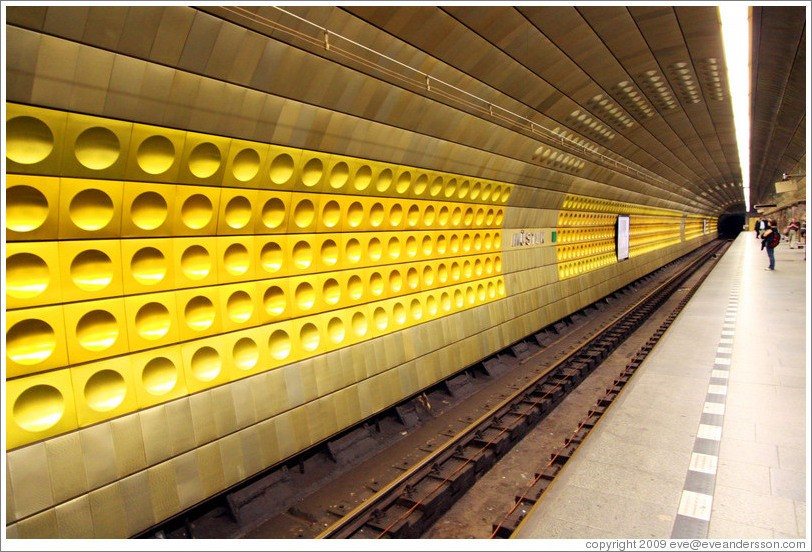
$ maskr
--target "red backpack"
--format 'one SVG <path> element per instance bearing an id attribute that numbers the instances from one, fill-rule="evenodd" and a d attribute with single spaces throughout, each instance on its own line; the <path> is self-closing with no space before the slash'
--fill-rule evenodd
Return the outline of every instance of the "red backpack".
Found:
<path id="1" fill-rule="evenodd" d="M 777 247 L 780 242 L 780 235 L 774 228 L 771 233 L 767 238 L 767 246 L 773 248 Z"/>

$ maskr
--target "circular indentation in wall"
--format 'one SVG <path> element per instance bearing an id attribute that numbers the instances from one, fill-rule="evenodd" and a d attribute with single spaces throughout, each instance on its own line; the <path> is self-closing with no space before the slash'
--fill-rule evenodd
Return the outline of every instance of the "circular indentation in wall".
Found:
<path id="1" fill-rule="evenodd" d="M 501 249 L 501 234 L 498 232 L 494 234 L 494 248 L 497 249 Z"/>
<path id="2" fill-rule="evenodd" d="M 233 159 L 231 169 L 233 177 L 240 182 L 247 182 L 255 178 L 259 171 L 260 167 L 260 157 L 258 152 L 250 148 L 245 148 L 238 153 Z"/>
<path id="3" fill-rule="evenodd" d="M 399 175 L 395 187 L 395 191 L 399 194 L 403 194 L 407 192 L 411 183 L 411 174 L 409 171 L 405 171 Z"/>
<path id="4" fill-rule="evenodd" d="M 221 154 L 219 148 L 214 144 L 210 142 L 203 142 L 195 146 L 190 153 L 188 161 L 188 168 L 192 175 L 198 178 L 203 179 L 213 176 L 218 170 L 221 164 Z"/>
<path id="5" fill-rule="evenodd" d="M 432 286 L 434 282 L 434 270 L 430 265 L 424 266 L 422 279 L 425 286 Z"/>
<path id="6" fill-rule="evenodd" d="M 278 360 L 283 360 L 289 356 L 291 349 L 291 341 L 288 333 L 280 329 L 278 329 L 273 332 L 269 338 L 269 350 L 272 357 Z"/>
<path id="7" fill-rule="evenodd" d="M 262 221 L 265 227 L 269 229 L 275 229 L 279 227 L 284 220 L 286 207 L 284 203 L 281 199 L 275 197 L 266 201 L 262 209 Z"/>
<path id="8" fill-rule="evenodd" d="M 502 192 L 502 189 L 500 185 L 495 185 L 492 192 L 492 202 L 500 201 L 500 197 Z"/>
<path id="9" fill-rule="evenodd" d="M 329 183 L 330 187 L 335 190 L 339 190 L 345 186 L 349 177 L 349 165 L 342 161 L 333 166 L 330 172 Z"/>
<path id="10" fill-rule="evenodd" d="M 174 388 L 178 377 L 178 372 L 177 368 L 172 361 L 164 357 L 157 357 L 150 360 L 145 366 L 142 372 L 141 377 L 142 384 L 145 390 L 150 394 L 154 396 L 161 396 L 166 394 Z"/>
<path id="11" fill-rule="evenodd" d="M 210 299 L 204 296 L 195 296 L 186 305 L 184 311 L 184 317 L 187 324 L 192 330 L 199 331 L 203 331 L 211 327 L 214 322 L 216 315 L 216 311 L 214 306 Z"/>
<path id="12" fill-rule="evenodd" d="M 463 219 L 463 224 L 466 226 L 471 226 L 472 223 L 474 219 L 474 213 L 473 209 L 469 207 L 465 211 L 465 213 Z"/>
<path id="13" fill-rule="evenodd" d="M 340 286 L 337 280 L 333 278 L 329 278 L 324 282 L 322 290 L 322 297 L 324 298 L 325 302 L 331 305 L 335 305 L 340 300 L 341 292 Z"/>
<path id="14" fill-rule="evenodd" d="M 472 265 L 470 261 L 469 260 L 465 260 L 462 267 L 462 274 L 464 278 L 468 279 L 471 277 L 472 273 Z"/>
<path id="15" fill-rule="evenodd" d="M 83 348 L 89 351 L 96 352 L 107 350 L 114 344 L 118 337 L 119 333 L 119 326 L 118 322 L 113 314 L 107 311 L 99 309 L 95 309 L 81 316 L 76 326 L 76 336 L 79 343 Z"/>
<path id="16" fill-rule="evenodd" d="M 269 173 L 270 178 L 273 183 L 280 186 L 288 183 L 293 175 L 295 166 L 293 158 L 288 153 L 283 153 L 273 158 L 270 164 Z"/>
<path id="17" fill-rule="evenodd" d="M 309 242 L 302 240 L 295 244 L 292 250 L 292 260 L 295 266 L 300 270 L 304 270 L 311 266 L 313 259 L 313 254 L 311 246 Z"/>
<path id="18" fill-rule="evenodd" d="M 389 276 L 389 287 L 392 292 L 397 293 L 402 289 L 403 282 L 403 278 L 398 270 L 392 270 Z"/>
<path id="19" fill-rule="evenodd" d="M 333 228 L 337 226 L 340 221 L 340 214 L 341 216 L 340 206 L 338 202 L 334 200 L 329 200 L 324 206 L 322 210 L 322 221 L 325 226 L 329 228 Z"/>
<path id="20" fill-rule="evenodd" d="M 308 187 L 312 187 L 318 184 L 323 174 L 323 162 L 318 158 L 312 158 L 306 162 L 302 170 L 302 174 L 301 179 L 303 184 Z"/>
<path id="21" fill-rule="evenodd" d="M 295 206 L 293 214 L 293 220 L 297 227 L 304 228 L 311 226 L 315 218 L 315 208 L 313 203 L 307 199 L 303 199 Z"/>
<path id="22" fill-rule="evenodd" d="M 463 180 L 460 184 L 457 192 L 459 199 L 463 199 L 468 195 L 471 185 L 469 180 Z"/>
<path id="23" fill-rule="evenodd" d="M 437 314 L 438 309 L 438 305 L 437 300 L 433 295 L 428 295 L 426 302 L 426 311 L 428 315 L 433 316 Z"/>
<path id="24" fill-rule="evenodd" d="M 227 272 L 232 275 L 237 276 L 245 274 L 249 268 L 250 260 L 250 256 L 246 247 L 240 243 L 234 243 L 229 245 L 224 254 L 224 265 Z"/>
<path id="25" fill-rule="evenodd" d="M 425 257 L 431 255 L 433 247 L 432 240 L 430 234 L 423 237 L 421 245 L 422 252 Z"/>
<path id="26" fill-rule="evenodd" d="M 371 182 L 372 178 L 372 172 L 371 168 L 367 165 L 363 165 L 356 171 L 353 183 L 354 188 L 358 191 L 362 191 L 366 190 L 369 186 Z"/>
<path id="27" fill-rule="evenodd" d="M 20 299 L 30 299 L 38 296 L 47 288 L 50 282 L 50 271 L 45 261 L 39 256 L 29 253 L 16 253 L 6 258 L 6 292 L 9 296 Z"/>
<path id="28" fill-rule="evenodd" d="M 236 367 L 241 370 L 251 370 L 257 365 L 259 358 L 259 350 L 257 345 L 251 338 L 243 337 L 234 344 L 232 351 L 232 356 Z"/>
<path id="29" fill-rule="evenodd" d="M 301 282 L 296 288 L 294 295 L 294 298 L 298 307 L 302 310 L 309 310 L 315 304 L 316 294 L 312 285 L 307 282 Z"/>
<path id="30" fill-rule="evenodd" d="M 451 310 L 451 300 L 450 296 L 447 292 L 443 292 L 441 296 L 440 303 L 441 308 L 442 307 L 443 311 L 448 312 Z"/>
<path id="31" fill-rule="evenodd" d="M 481 276 L 483 271 L 483 264 L 481 260 L 482 259 L 477 259 L 474 263 L 474 274 L 477 276 Z"/>
<path id="32" fill-rule="evenodd" d="M 158 193 L 151 191 L 140 193 L 133 201 L 130 211 L 131 219 L 134 225 L 143 230 L 153 230 L 161 226 L 167 220 L 168 212 L 168 207 L 165 198 Z"/>
<path id="33" fill-rule="evenodd" d="M 187 248 L 183 253 L 181 257 L 181 268 L 185 276 L 192 280 L 199 280 L 204 278 L 209 275 L 212 267 L 212 262 L 210 254 L 203 246 L 194 245 Z M 154 250 L 154 248 L 146 248 L 141 251 L 149 250 Z M 153 257 L 153 261 L 158 260 Z M 160 258 L 163 259 L 162 253 Z"/>
<path id="34" fill-rule="evenodd" d="M 458 262 L 454 261 L 456 262 L 452 262 L 450 269 L 450 276 L 453 281 L 459 281 L 461 274 L 461 268 Z"/>
<path id="35" fill-rule="evenodd" d="M 361 257 L 362 249 L 359 241 L 355 238 L 351 238 L 345 245 L 345 258 L 349 261 L 353 263 L 358 263 Z"/>
<path id="36" fill-rule="evenodd" d="M 370 260 L 378 262 L 381 259 L 383 251 L 383 247 L 381 241 L 377 238 L 372 238 L 369 242 L 367 247 Z"/>
<path id="37" fill-rule="evenodd" d="M 457 191 L 457 178 L 452 178 L 446 183 L 444 193 L 445 197 L 448 198 L 454 196 Z"/>
<path id="38" fill-rule="evenodd" d="M 485 258 L 484 269 L 486 275 L 490 275 L 493 271 L 493 260 L 489 257 Z"/>
<path id="39" fill-rule="evenodd" d="M 344 340 L 345 334 L 345 324 L 341 319 L 337 317 L 332 317 L 328 323 L 327 328 L 327 334 L 330 340 L 335 344 L 339 344 Z"/>
<path id="40" fill-rule="evenodd" d="M 428 185 L 428 176 L 422 173 L 415 181 L 413 188 L 414 193 L 421 196 L 426 189 Z"/>
<path id="41" fill-rule="evenodd" d="M 219 353 L 213 348 L 209 346 L 204 346 L 194 352 L 191 361 L 190 366 L 192 374 L 198 381 L 204 382 L 208 382 L 216 378 L 219 374 L 222 367 L 222 362 Z"/>
<path id="42" fill-rule="evenodd" d="M 486 214 L 485 223 L 487 226 L 491 226 L 494 222 L 495 216 L 493 209 L 489 209 Z"/>
<path id="43" fill-rule="evenodd" d="M 331 239 L 327 239 L 322 243 L 321 250 L 321 259 L 324 264 L 328 266 L 336 265 L 339 254 L 339 248 L 335 241 Z"/>
<path id="44" fill-rule="evenodd" d="M 99 127 L 91 127 L 81 132 L 74 143 L 74 154 L 78 162 L 83 166 L 92 170 L 102 170 L 110 167 L 117 161 L 120 155 L 120 143 L 117 136 L 107 128 Z"/>
<path id="45" fill-rule="evenodd" d="M 238 290 L 229 296 L 226 307 L 228 318 L 235 323 L 243 323 L 249 320 L 253 313 L 253 303 L 249 294 L 242 290 Z"/>
<path id="46" fill-rule="evenodd" d="M 455 207 L 451 215 L 451 222 L 453 226 L 459 226 L 462 219 L 462 209 L 459 207 Z"/>
<path id="47" fill-rule="evenodd" d="M 213 207 L 210 199 L 204 195 L 200 194 L 193 194 L 186 198 L 181 208 L 181 219 L 185 226 L 194 230 L 202 229 L 211 222 L 213 215 Z"/>
<path id="48" fill-rule="evenodd" d="M 24 430 L 32 432 L 41 432 L 53 427 L 61 418 L 64 412 L 65 404 L 64 398 L 58 389 L 50 385 L 40 384 L 31 387 L 22 392 L 15 400 L 12 413 L 14 422 Z"/>
<path id="49" fill-rule="evenodd" d="M 494 221 L 497 226 L 501 226 L 503 218 L 503 212 L 501 209 L 496 212 L 495 220 Z"/>
<path id="50" fill-rule="evenodd" d="M 357 201 L 351 203 L 348 209 L 347 217 L 347 221 L 350 227 L 355 228 L 361 224 L 363 220 L 363 207 L 361 203 Z"/>
<path id="51" fill-rule="evenodd" d="M 414 290 L 418 288 L 420 284 L 420 278 L 417 269 L 413 267 L 408 269 L 406 279 L 407 286 L 410 290 Z"/>
<path id="52" fill-rule="evenodd" d="M 427 227 L 432 226 L 435 220 L 435 210 L 433 206 L 429 205 L 426 208 L 423 214 L 423 224 Z"/>
<path id="53" fill-rule="evenodd" d="M 454 301 L 454 305 L 458 308 L 462 308 L 464 305 L 464 297 L 462 292 L 460 289 L 456 289 L 455 291 L 454 289 L 454 295 L 453 299 Z"/>
<path id="54" fill-rule="evenodd" d="M 447 224 L 450 216 L 450 212 L 447 206 L 442 206 L 439 211 L 437 219 L 438 225 L 439 226 L 444 228 Z"/>
<path id="55" fill-rule="evenodd" d="M 389 239 L 387 247 L 387 251 L 388 255 L 392 260 L 396 260 L 400 257 L 402 249 L 401 247 L 400 240 L 395 235 Z"/>
<path id="56" fill-rule="evenodd" d="M 478 251 L 477 252 L 482 250 L 482 236 L 479 232 L 474 235 L 473 242 L 473 247 L 474 251 Z"/>
<path id="57" fill-rule="evenodd" d="M 485 213 L 484 209 L 480 208 L 476 210 L 475 219 L 474 218 L 475 225 L 480 226 L 482 225 L 485 219 Z"/>
<path id="58" fill-rule="evenodd" d="M 54 136 L 47 124 L 40 120 L 29 116 L 19 116 L 8 120 L 6 124 L 6 157 L 14 162 L 27 165 L 38 163 L 46 159 L 54 149 Z"/>
<path id="59" fill-rule="evenodd" d="M 114 207 L 112 199 L 104 192 L 101 190 L 90 188 L 81 191 L 72 198 L 69 207 L 69 215 L 71 220 L 77 227 L 87 231 L 93 231 L 102 229 L 111 221 L 114 215 Z"/>
<path id="60" fill-rule="evenodd" d="M 376 190 L 381 193 L 383 193 L 387 191 L 391 185 L 393 180 L 393 174 L 390 169 L 386 168 L 381 171 L 378 176 L 376 180 Z"/>
<path id="61" fill-rule="evenodd" d="M 366 316 L 361 312 L 357 312 L 352 315 L 351 324 L 352 330 L 355 335 L 359 337 L 365 336 L 368 330 L 368 321 Z"/>
<path id="62" fill-rule="evenodd" d="M 448 279 L 448 269 L 444 262 L 438 265 L 438 281 L 441 283 L 445 283 Z"/>
<path id="63" fill-rule="evenodd" d="M 400 226 L 403 220 L 403 209 L 402 205 L 398 204 L 393 204 L 389 214 L 389 222 L 392 227 L 396 228 Z"/>
<path id="64" fill-rule="evenodd" d="M 163 173 L 170 169 L 175 159 L 175 150 L 174 146 L 170 140 L 164 136 L 154 135 L 141 142 L 137 151 L 137 163 L 143 172 L 153 175 L 158 175 Z"/>
<path id="65" fill-rule="evenodd" d="M 413 227 L 417 226 L 420 220 L 420 209 L 418 205 L 414 204 L 409 207 L 407 214 L 407 222 L 409 226 Z"/>
<path id="66" fill-rule="evenodd" d="M 311 352 L 318 348 L 320 341 L 320 337 L 318 329 L 314 324 L 308 322 L 301 327 L 299 336 L 300 342 L 304 350 Z"/>
<path id="67" fill-rule="evenodd" d="M 382 275 L 378 272 L 374 272 L 370 277 L 370 283 L 369 287 L 372 294 L 378 296 L 382 294 L 384 290 L 384 280 Z"/>
<path id="68" fill-rule="evenodd" d="M 163 280 L 167 273 L 168 268 L 166 259 L 161 251 L 152 247 L 146 247 L 140 249 L 134 254 L 130 264 L 131 274 L 136 281 L 144 285 L 154 285 Z M 204 277 L 208 272 L 208 268 L 204 268 L 194 260 L 190 261 L 189 256 L 194 256 L 194 252 L 190 253 L 188 248 L 184 253 L 181 262 L 185 273 L 191 279 L 198 279 Z M 201 249 L 208 259 L 208 255 L 201 246 L 192 246 Z M 112 266 L 108 275 L 112 279 Z M 74 282 L 81 286 L 74 277 Z M 80 258 L 74 259 L 74 263 Z"/>
<path id="69" fill-rule="evenodd" d="M 43 320 L 35 319 L 24 319 L 13 324 L 6 334 L 6 354 L 8 358 L 19 364 L 28 366 L 38 364 L 51 356 L 56 346 L 56 337 L 53 328 Z"/>
<path id="70" fill-rule="evenodd" d="M 270 286 L 265 292 L 263 296 L 263 301 L 264 307 L 267 313 L 272 316 L 279 316 L 286 310 L 286 299 L 284 291 L 279 286 Z"/>
<path id="71" fill-rule="evenodd" d="M 501 279 L 497 283 L 497 291 L 499 296 L 503 296 L 505 293 L 505 288 L 504 283 Z"/>
<path id="72" fill-rule="evenodd" d="M 156 340 L 165 336 L 169 331 L 171 324 L 171 320 L 169 311 L 163 304 L 156 302 L 150 302 L 141 306 L 138 310 L 135 317 L 135 328 L 139 336 L 148 340 Z"/>
<path id="73" fill-rule="evenodd" d="M 411 258 L 415 257 L 417 253 L 418 246 L 417 245 L 417 239 L 413 236 L 409 236 L 406 241 L 405 251 L 407 255 Z"/>
<path id="74" fill-rule="evenodd" d="M 472 244 L 471 236 L 467 233 L 465 233 L 462 238 L 462 248 L 463 252 L 468 252 L 471 250 Z"/>
<path id="75" fill-rule="evenodd" d="M 475 300 L 475 292 L 473 287 L 469 286 L 467 286 L 465 294 L 465 298 L 466 302 L 470 305 L 474 304 Z"/>
<path id="76" fill-rule="evenodd" d="M 407 315 L 405 306 L 399 302 L 396 302 L 393 307 L 393 319 L 397 324 L 402 325 L 405 323 Z"/>
<path id="77" fill-rule="evenodd" d="M 491 298 L 495 298 L 496 294 L 496 286 L 492 283 L 494 282 L 489 282 L 487 288 L 488 297 Z"/>
<path id="78" fill-rule="evenodd" d="M 435 197 L 439 195 L 443 188 L 443 178 L 439 176 L 433 180 L 431 185 L 429 189 L 429 193 L 431 197 Z"/>
<path id="79" fill-rule="evenodd" d="M 446 253 L 447 247 L 447 237 L 443 234 L 437 235 L 437 240 L 436 249 L 437 253 L 442 255 Z"/>
<path id="80" fill-rule="evenodd" d="M 480 301 L 485 301 L 487 297 L 486 291 L 484 286 L 482 284 L 478 284 L 477 287 L 477 299 Z"/>
<path id="81" fill-rule="evenodd" d="M 483 201 L 487 201 L 491 194 L 492 189 L 492 185 L 490 183 L 486 183 L 483 187 L 482 189 L 481 196 L 481 200 Z"/>
<path id="82" fill-rule="evenodd" d="M 460 243 L 460 239 L 458 235 L 457 234 L 453 234 L 450 239 L 450 243 L 449 247 L 451 253 L 456 253 L 459 251 Z"/>
<path id="83" fill-rule="evenodd" d="M 268 273 L 273 274 L 281 269 L 283 260 L 283 255 L 281 246 L 275 242 L 267 242 L 262 248 L 260 254 L 260 262 L 263 269 Z"/>
<path id="84" fill-rule="evenodd" d="M 22 185 L 7 187 L 6 194 L 6 229 L 18 232 L 28 232 L 37 229 L 46 221 L 49 211 L 47 199 L 39 190 L 30 186 Z"/>
<path id="85" fill-rule="evenodd" d="M 358 275 L 354 275 L 349 278 L 348 283 L 348 292 L 350 297 L 357 300 L 362 296 L 363 292 L 363 283 L 361 279 Z"/>
<path id="86" fill-rule="evenodd" d="M 423 307 L 419 300 L 413 299 L 410 303 L 410 309 L 409 307 L 410 314 L 413 320 L 420 320 L 423 315 Z"/>
<path id="87" fill-rule="evenodd" d="M 252 214 L 252 206 L 250 200 L 243 196 L 233 196 L 228 202 L 225 209 L 225 223 L 231 228 L 237 230 L 244 228 L 250 222 Z"/>
<path id="88" fill-rule="evenodd" d="M 377 202 L 372 205 L 370 212 L 370 224 L 375 228 L 379 227 L 382 223 L 384 218 L 385 213 L 384 208 L 382 204 Z"/>
<path id="89" fill-rule="evenodd" d="M 372 317 L 374 326 L 380 331 L 386 330 L 388 323 L 388 317 L 386 311 L 381 307 L 377 307 L 374 311 Z"/>
<path id="90" fill-rule="evenodd" d="M 105 369 L 97 372 L 90 377 L 85 384 L 84 389 L 84 397 L 87 404 L 92 410 L 99 412 L 108 412 L 119 406 L 124 399 L 127 390 L 125 381 L 121 374 L 113 370 Z"/>

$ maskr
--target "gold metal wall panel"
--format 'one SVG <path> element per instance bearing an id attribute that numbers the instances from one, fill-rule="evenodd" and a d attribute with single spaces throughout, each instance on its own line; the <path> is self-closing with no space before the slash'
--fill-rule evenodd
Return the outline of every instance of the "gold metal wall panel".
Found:
<path id="1" fill-rule="evenodd" d="M 13 487 L 15 491 L 13 499 L 14 511 L 17 519 L 22 519 L 52 505 L 54 500 L 48 466 L 47 452 L 44 443 L 38 443 L 6 454 L 6 461 Z"/>
<path id="2" fill-rule="evenodd" d="M 107 424 L 100 424 L 88 428 L 81 432 L 83 462 L 88 484 L 90 488 L 98 487 L 116 479 L 118 475 L 117 471 L 115 449 L 111 427 Z"/>
<path id="3" fill-rule="evenodd" d="M 93 521 L 94 539 L 123 539 L 129 536 L 122 521 L 126 518 L 126 513 L 121 485 L 118 481 L 89 493 L 90 509 Z"/>
<path id="4" fill-rule="evenodd" d="M 189 396 L 195 439 L 198 446 L 212 441 L 217 437 L 215 426 L 215 422 L 212 402 L 211 391 L 204 391 L 204 392 L 193 394 Z"/>
<path id="5" fill-rule="evenodd" d="M 172 462 L 164 462 L 147 470 L 151 503 L 157 519 L 164 519 L 178 511 L 180 505 L 178 495 L 178 487 L 174 467 Z"/>
<path id="6" fill-rule="evenodd" d="M 171 460 L 174 470 L 175 478 L 178 488 L 177 492 L 180 508 L 187 508 L 204 499 L 199 471 L 198 457 L 196 453 L 193 451 L 176 457 Z"/>
<path id="7" fill-rule="evenodd" d="M 145 460 L 149 467 L 170 457 L 172 453 L 172 444 L 169 438 L 169 431 L 168 422 L 165 405 L 161 405 L 141 411 L 136 415 L 138 415 L 141 427 L 141 432 L 143 437 Z"/>
<path id="8" fill-rule="evenodd" d="M 194 451 L 197 458 L 198 468 L 202 491 L 205 496 L 209 496 L 221 490 L 225 487 L 225 478 L 219 444 L 215 442 L 201 446 Z"/>
<path id="9" fill-rule="evenodd" d="M 55 539 L 60 538 L 55 510 L 51 509 L 19 521 L 16 525 L 19 538 L 26 539 Z"/>
<path id="10" fill-rule="evenodd" d="M 259 432 L 255 426 L 239 432 L 240 451 L 246 476 L 259 472 L 264 467 L 262 455 L 262 449 Z"/>
<path id="11" fill-rule="evenodd" d="M 53 503 L 58 503 L 87 492 L 90 488 L 88 484 L 83 463 L 82 441 L 78 433 L 70 433 L 49 440 L 45 442 L 48 465 L 48 471 L 53 492 Z"/>
<path id="12" fill-rule="evenodd" d="M 225 485 L 228 486 L 238 483 L 248 475 L 244 470 L 240 438 L 238 434 L 229 434 L 218 441 L 225 480 Z"/>
<path id="13" fill-rule="evenodd" d="M 139 414 L 133 414 L 110 421 L 112 434 L 118 478 L 122 478 L 146 467 L 145 446 L 143 440 L 140 418 Z"/>
<path id="14" fill-rule="evenodd" d="M 93 519 L 90 507 L 90 501 L 88 496 L 84 495 L 70 501 L 57 505 L 54 510 L 56 517 L 57 527 L 59 538 L 68 539 L 89 539 L 94 538 L 93 524 Z"/>
<path id="15" fill-rule="evenodd" d="M 144 529 L 159 521 L 156 517 L 151 500 L 150 491 L 149 472 L 144 470 L 122 479 L 118 483 L 121 488 L 125 513 L 125 525 L 128 535 L 132 535 L 139 531 Z"/>
<path id="16" fill-rule="evenodd" d="M 172 454 L 177 455 L 192 449 L 196 446 L 190 402 L 188 396 L 179 400 L 170 402 L 166 404 L 166 412 L 168 420 L 172 420 L 169 429 L 169 437 L 172 448 Z"/>

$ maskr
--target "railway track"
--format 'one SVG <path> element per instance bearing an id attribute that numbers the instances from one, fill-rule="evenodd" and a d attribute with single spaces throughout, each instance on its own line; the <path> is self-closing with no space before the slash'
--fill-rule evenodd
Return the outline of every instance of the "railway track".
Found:
<path id="1" fill-rule="evenodd" d="M 707 250 L 621 314 L 617 319 L 562 357 L 547 370 L 516 391 L 423 459 L 319 534 L 316 538 L 416 538 L 422 535 L 518 442 L 542 420 L 610 354 L 633 333 L 684 284 L 699 267 L 717 258 L 729 244 L 722 242 Z M 540 466 L 532 483 L 523 493 L 515 497 L 513 508 L 494 525 L 491 537 L 502 538 L 509 537 L 597 421 L 693 294 L 704 279 L 704 274 L 687 292 L 676 308 L 654 333 L 579 424 L 575 432 L 545 465 Z"/>

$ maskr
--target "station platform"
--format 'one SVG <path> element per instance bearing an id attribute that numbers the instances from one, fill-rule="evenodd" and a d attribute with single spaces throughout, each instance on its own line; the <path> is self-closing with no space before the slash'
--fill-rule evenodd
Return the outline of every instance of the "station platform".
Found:
<path id="1" fill-rule="evenodd" d="M 776 249 L 776 271 L 764 271 L 769 259 L 752 232 L 742 232 L 735 241 L 584 442 L 518 528 L 512 538 L 545 539 L 611 539 L 626 538 L 795 539 L 808 537 L 809 433 L 808 279 L 804 249 L 789 249 L 785 242 Z"/>

